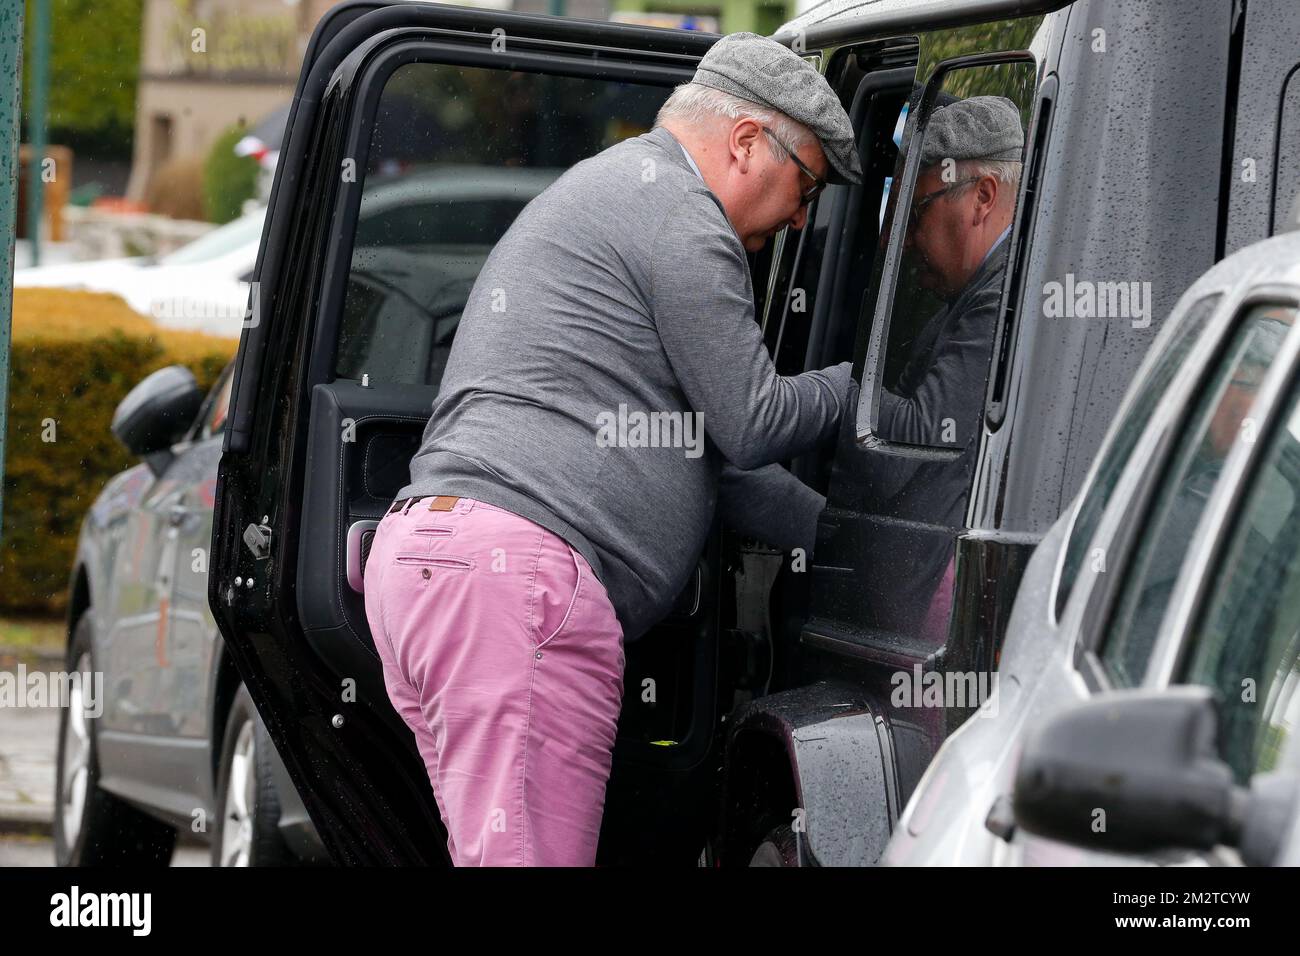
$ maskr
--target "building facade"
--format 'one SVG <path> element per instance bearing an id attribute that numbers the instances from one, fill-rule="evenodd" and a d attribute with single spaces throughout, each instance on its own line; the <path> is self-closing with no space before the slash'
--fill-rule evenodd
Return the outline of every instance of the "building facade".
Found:
<path id="1" fill-rule="evenodd" d="M 337 0 L 145 0 L 132 165 L 127 198 L 142 200 L 155 173 L 171 160 L 205 157 L 216 139 L 234 124 L 252 126 L 290 101 L 305 48 L 317 21 Z M 477 0 L 466 5 L 515 9 L 523 12 L 556 13 L 586 19 L 611 19 L 720 32 L 751 31 L 767 35 L 796 13 L 793 0 L 503 0 Z"/>

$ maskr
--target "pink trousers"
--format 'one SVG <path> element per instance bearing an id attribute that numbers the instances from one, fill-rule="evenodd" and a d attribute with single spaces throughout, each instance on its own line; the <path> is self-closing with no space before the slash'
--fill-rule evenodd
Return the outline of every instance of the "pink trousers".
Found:
<path id="1" fill-rule="evenodd" d="M 415 735 L 448 836 L 448 849 L 455 866 L 593 866 L 623 693 L 623 633 L 605 591 L 586 560 L 560 537 L 511 512 L 469 498 L 458 498 L 450 510 L 432 511 L 427 497 L 385 516 L 378 528 L 365 569 L 365 605 L 390 700 Z"/>

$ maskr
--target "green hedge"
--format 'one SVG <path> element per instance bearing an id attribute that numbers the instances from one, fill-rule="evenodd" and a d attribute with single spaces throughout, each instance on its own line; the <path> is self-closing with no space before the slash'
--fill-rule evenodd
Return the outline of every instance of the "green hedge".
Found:
<path id="1" fill-rule="evenodd" d="M 211 222 L 222 224 L 232 221 L 241 214 L 243 201 L 256 196 L 259 165 L 254 158 L 234 155 L 234 147 L 247 133 L 247 128 L 238 125 L 228 129 L 213 144 L 204 163 L 203 174 L 203 201 L 206 218 Z"/>
<path id="2" fill-rule="evenodd" d="M 42 312 L 52 300 L 58 310 L 66 300 L 100 306 L 107 298 L 120 305 L 115 297 L 45 290 L 18 290 L 11 355 L 4 480 L 3 527 L 0 531 L 0 613 L 63 613 L 65 609 L 80 522 L 110 476 L 138 462 L 113 437 L 109 429 L 115 407 L 131 388 L 152 371 L 174 363 L 189 366 L 202 389 L 209 388 L 232 355 L 237 342 L 214 337 L 153 331 L 144 320 L 126 322 L 126 329 L 111 326 L 89 327 L 79 336 L 60 329 L 57 315 L 49 318 L 50 331 L 41 331 Z M 103 318 L 103 309 L 85 308 L 87 325 Z M 54 420 L 54 441 L 43 440 L 46 419 Z M 136 317 L 122 306 L 125 316 Z"/>

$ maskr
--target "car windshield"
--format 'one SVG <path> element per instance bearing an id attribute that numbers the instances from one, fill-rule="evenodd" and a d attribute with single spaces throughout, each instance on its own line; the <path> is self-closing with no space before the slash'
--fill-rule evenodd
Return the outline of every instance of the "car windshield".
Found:
<path id="1" fill-rule="evenodd" d="M 266 210 L 258 210 L 217 228 L 175 251 L 160 258 L 158 263 L 166 265 L 189 265 L 209 261 L 248 245 L 258 243 Z"/>

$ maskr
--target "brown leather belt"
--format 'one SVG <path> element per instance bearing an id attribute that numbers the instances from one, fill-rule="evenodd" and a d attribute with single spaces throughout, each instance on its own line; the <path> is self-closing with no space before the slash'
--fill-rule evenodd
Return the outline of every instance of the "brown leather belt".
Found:
<path id="1" fill-rule="evenodd" d="M 432 498 L 427 510 L 434 511 L 450 511 L 459 500 L 459 496 L 429 496 L 425 495 L 411 497 L 395 501 L 385 514 L 391 514 L 396 511 L 405 510 L 417 502 L 427 498 Z"/>

